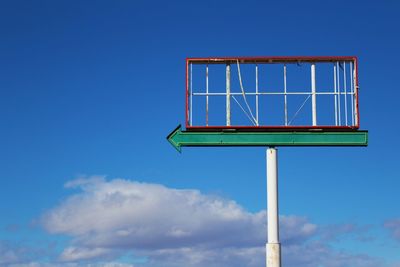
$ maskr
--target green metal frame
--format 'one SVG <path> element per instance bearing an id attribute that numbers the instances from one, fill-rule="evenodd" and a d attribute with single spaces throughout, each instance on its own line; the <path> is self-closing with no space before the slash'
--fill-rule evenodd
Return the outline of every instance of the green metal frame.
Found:
<path id="1" fill-rule="evenodd" d="M 262 132 L 221 131 L 216 132 L 194 131 L 182 131 L 180 124 L 167 138 L 170 143 L 180 152 L 182 146 L 368 146 L 368 131 L 296 131 Z"/>

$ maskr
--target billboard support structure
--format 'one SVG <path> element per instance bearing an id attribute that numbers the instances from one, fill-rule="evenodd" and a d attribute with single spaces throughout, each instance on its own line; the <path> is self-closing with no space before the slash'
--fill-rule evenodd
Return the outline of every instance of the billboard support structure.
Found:
<path id="1" fill-rule="evenodd" d="M 277 149 L 273 147 L 269 147 L 266 151 L 267 181 L 267 218 L 268 241 L 266 245 L 266 266 L 271 267 L 281 267 L 281 254 L 280 249 L 281 245 L 279 239 L 279 221 L 278 198 L 278 170 Z"/>
<path id="2" fill-rule="evenodd" d="M 267 229 L 268 237 L 266 245 L 266 267 L 281 267 L 281 246 L 279 238 L 278 179 L 278 146 L 368 146 L 368 131 L 359 130 L 358 83 L 358 75 L 357 58 L 353 56 L 317 57 L 302 57 L 232 57 L 210 58 L 186 58 L 186 130 L 182 131 L 180 125 L 167 136 L 167 140 L 181 153 L 181 146 L 262 146 L 266 148 L 267 204 Z M 307 91 L 288 91 L 288 76 L 294 74 L 286 70 L 289 64 L 300 66 L 304 64 L 310 64 L 310 75 L 307 81 Z M 271 99 L 282 96 L 283 108 L 281 121 L 277 124 L 270 124 L 261 121 L 262 117 L 261 98 Z M 283 65 L 283 77 L 282 92 L 276 87 L 274 91 L 266 90 L 267 86 L 261 83 L 261 65 L 272 66 L 271 65 Z M 212 92 L 209 76 L 211 72 L 210 65 L 223 65 L 225 74 L 222 81 L 218 84 L 220 89 L 225 82 L 225 92 Z M 217 114 L 222 120 L 223 125 L 215 123 L 210 115 L 214 106 L 210 105 L 211 97 L 221 97 L 225 97 L 225 108 L 224 114 Z M 245 92 L 243 84 L 242 74 L 249 75 L 249 70 L 241 72 L 239 64 L 253 65 L 255 74 L 254 91 Z M 297 125 L 291 124 L 308 100 L 311 97 L 311 123 Z M 205 109 L 204 113 L 205 124 L 197 124 L 193 119 L 195 110 L 193 98 L 205 97 Z M 199 92 L 193 82 L 194 66 L 205 65 L 205 87 L 203 92 Z M 317 89 L 317 67 L 329 64 L 329 70 L 330 84 L 325 82 L 321 87 L 321 79 L 318 78 L 318 90 Z M 330 97 L 329 103 L 332 107 L 330 112 L 331 120 L 327 124 L 323 124 L 324 114 L 316 112 L 326 108 L 326 103 L 320 101 L 322 97 Z M 292 97 L 297 97 L 297 101 L 305 99 L 289 121 L 289 107 Z M 249 120 L 245 125 L 239 124 L 235 117 L 238 113 L 235 109 L 235 102 Z M 235 70 L 230 68 L 232 64 L 236 64 L 240 91 L 235 93 Z M 243 96 L 243 106 L 235 96 Z M 255 108 L 255 117 L 252 112 L 252 103 Z M 323 86 L 325 91 L 317 91 Z M 231 106 L 231 97 L 234 101 Z M 270 101 L 268 105 L 275 104 Z M 252 99 L 247 100 L 246 96 Z M 317 99 L 319 104 L 317 109 Z"/>

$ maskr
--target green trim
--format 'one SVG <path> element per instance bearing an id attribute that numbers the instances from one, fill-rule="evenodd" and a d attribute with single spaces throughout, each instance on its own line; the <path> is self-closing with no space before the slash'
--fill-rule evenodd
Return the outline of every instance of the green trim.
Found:
<path id="1" fill-rule="evenodd" d="M 181 131 L 181 127 L 179 125 L 167 138 L 170 143 L 180 152 L 182 146 L 368 146 L 368 131 L 348 131 L 344 132 L 336 131 L 320 131 L 316 132 L 310 131 L 295 132 L 297 131 L 283 132 L 207 132 Z"/>

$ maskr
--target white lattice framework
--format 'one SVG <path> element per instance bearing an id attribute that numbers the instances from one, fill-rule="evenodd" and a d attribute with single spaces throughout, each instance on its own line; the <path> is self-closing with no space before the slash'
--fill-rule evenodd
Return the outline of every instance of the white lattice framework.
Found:
<path id="1" fill-rule="evenodd" d="M 338 130 L 343 129 L 359 129 L 357 58 L 352 56 L 341 57 L 246 57 L 212 58 L 188 58 L 186 62 L 186 129 L 193 129 L 282 129 L 310 129 L 317 128 Z M 270 124 L 261 121 L 268 116 L 264 109 L 260 107 L 260 101 L 264 101 L 264 106 L 272 104 L 272 96 L 279 96 L 279 101 L 283 101 L 283 109 L 276 112 L 282 115 L 278 123 Z M 225 101 L 224 114 L 217 114 L 224 117 L 224 123 L 216 125 L 210 123 L 210 102 L 217 97 L 224 97 Z M 209 91 L 212 85 L 209 77 L 213 75 L 211 66 L 219 65 L 225 69 L 224 73 L 218 72 L 219 78 L 224 80 L 223 89 L 221 81 L 218 86 L 218 91 L 214 92 Z M 288 67 L 293 65 L 310 71 L 306 78 L 308 85 L 302 90 L 295 89 L 300 76 L 296 73 L 298 69 L 293 67 L 289 73 Z M 264 83 L 260 82 L 260 78 L 269 75 L 275 75 L 275 79 L 280 80 L 280 84 L 276 85 L 272 90 L 267 90 L 268 80 Z M 232 111 L 235 107 L 246 116 L 247 120 L 239 123 L 233 122 Z M 296 126 L 295 122 L 299 115 L 306 113 L 311 118 L 310 122 Z M 203 123 L 197 123 L 193 111 L 202 108 Z M 323 112 L 330 113 L 332 120 L 319 123 L 319 116 Z M 318 105 L 320 96 L 329 96 L 331 103 Z M 279 73 L 270 74 L 267 67 L 272 65 L 275 69 L 280 69 Z M 237 91 L 232 90 L 232 81 L 234 77 L 238 81 Z M 330 77 L 319 78 L 319 72 L 330 72 Z M 253 86 L 243 86 L 244 82 L 248 82 L 251 78 Z M 300 103 L 290 102 L 291 98 L 302 99 Z M 194 101 L 198 98 L 204 98 L 195 106 Z M 309 112 L 304 112 L 306 106 L 310 106 Z M 247 71 L 243 72 L 244 65 Z M 259 68 L 264 68 L 263 73 Z M 194 66 L 198 71 L 194 71 Z"/>

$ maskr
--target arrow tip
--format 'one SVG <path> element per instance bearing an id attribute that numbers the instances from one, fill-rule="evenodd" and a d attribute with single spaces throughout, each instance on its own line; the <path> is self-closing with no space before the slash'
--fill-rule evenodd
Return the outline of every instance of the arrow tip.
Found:
<path id="1" fill-rule="evenodd" d="M 181 146 L 178 140 L 177 141 L 177 137 L 181 131 L 181 125 L 178 125 L 167 137 L 167 139 L 174 147 L 180 154 L 181 152 Z"/>

